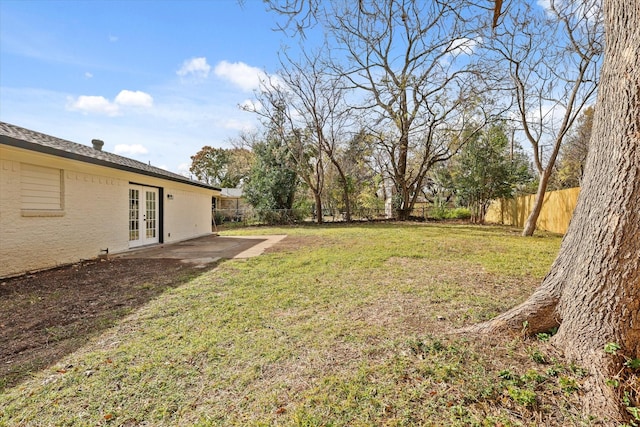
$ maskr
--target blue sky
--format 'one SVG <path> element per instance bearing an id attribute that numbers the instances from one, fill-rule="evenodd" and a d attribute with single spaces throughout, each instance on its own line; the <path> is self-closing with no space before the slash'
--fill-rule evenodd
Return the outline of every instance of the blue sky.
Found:
<path id="1" fill-rule="evenodd" d="M 229 147 L 228 139 L 257 126 L 255 115 L 240 110 L 239 105 L 251 99 L 262 72 L 273 73 L 278 69 L 278 50 L 298 43 L 275 30 L 278 17 L 266 11 L 262 0 L 246 0 L 242 6 L 237 0 L 138 0 L 120 1 L 0 0 L 0 120 L 87 145 L 94 137 L 105 140 L 104 149 L 179 173 L 188 172 L 191 157 L 203 146 Z"/>

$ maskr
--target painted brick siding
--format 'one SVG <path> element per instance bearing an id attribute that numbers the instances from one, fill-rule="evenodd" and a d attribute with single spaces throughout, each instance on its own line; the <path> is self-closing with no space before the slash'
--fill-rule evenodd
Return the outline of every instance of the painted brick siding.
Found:
<path id="1" fill-rule="evenodd" d="M 107 248 L 110 254 L 129 251 L 128 230 L 128 191 L 130 182 L 161 188 L 164 193 L 164 241 L 169 242 L 187 239 L 211 233 L 211 190 L 91 164 L 11 147 L 0 146 L 0 277 L 13 275 L 97 257 Z M 62 185 L 64 208 L 59 212 L 25 211 L 21 209 L 21 165 L 25 163 L 64 170 Z M 173 200 L 167 200 L 166 194 L 174 194 Z"/>
<path id="2" fill-rule="evenodd" d="M 191 190 L 173 188 L 168 190 L 173 196 L 173 200 L 167 200 L 165 194 L 165 242 L 170 242 L 184 240 L 196 236 L 211 233 L 212 218 L 211 215 L 211 197 L 205 197 Z"/>

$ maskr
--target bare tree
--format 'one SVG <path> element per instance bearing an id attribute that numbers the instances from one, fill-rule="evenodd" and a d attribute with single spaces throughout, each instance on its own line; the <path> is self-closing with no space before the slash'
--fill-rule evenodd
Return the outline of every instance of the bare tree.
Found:
<path id="1" fill-rule="evenodd" d="M 325 24 L 329 27 L 338 47 L 346 60 L 336 64 L 337 72 L 347 78 L 352 88 L 363 96 L 357 107 L 366 112 L 371 127 L 368 132 L 378 135 L 378 144 L 388 157 L 387 172 L 395 187 L 395 211 L 399 219 L 407 219 L 419 193 L 428 170 L 436 163 L 450 158 L 464 142 L 459 136 L 471 120 L 476 120 L 478 130 L 483 126 L 484 117 L 478 122 L 477 83 L 469 65 L 469 55 L 477 44 L 477 29 L 461 18 L 457 11 L 463 1 L 435 2 L 419 2 L 404 0 L 364 1 L 358 2 L 358 8 L 336 1 Z"/>
<path id="2" fill-rule="evenodd" d="M 535 201 L 522 233 L 525 237 L 533 235 L 559 151 L 564 140 L 583 108 L 594 100 L 598 83 L 599 63 L 603 46 L 603 34 L 601 0 L 550 0 L 548 10 L 526 3 L 515 4 L 506 12 L 495 36 L 490 39 L 490 46 L 499 56 L 499 60 L 506 64 L 512 85 L 511 89 L 516 100 L 516 116 L 526 138 L 531 145 L 534 163 L 539 180 Z"/>
<path id="3" fill-rule="evenodd" d="M 301 123 L 310 133 L 318 148 L 335 169 L 341 184 L 345 218 L 347 222 L 351 221 L 351 206 L 349 186 L 349 181 L 340 154 L 340 147 L 346 140 L 350 131 L 349 109 L 344 101 L 345 89 L 340 76 L 331 73 L 330 65 L 329 50 L 325 47 L 312 53 L 303 50 L 301 58 L 298 62 L 286 55 L 281 62 L 282 67 L 280 75 L 289 89 L 291 103 L 290 108 L 294 109 Z"/>
<path id="4" fill-rule="evenodd" d="M 314 196 L 316 207 L 316 221 L 321 224 L 323 221 L 321 196 L 324 184 L 324 158 L 318 139 L 313 136 L 313 129 L 309 129 L 301 123 L 299 114 L 294 104 L 296 100 L 285 81 L 278 77 L 273 76 L 262 82 L 260 90 L 256 92 L 256 103 L 243 106 L 245 110 L 258 114 L 263 120 L 266 126 L 272 129 L 286 145 L 294 170 L 305 183 Z"/>
<path id="5" fill-rule="evenodd" d="M 326 161 L 330 162 L 338 173 L 343 189 L 343 201 L 345 208 L 345 220 L 350 221 L 351 213 L 347 178 L 341 164 L 338 150 L 340 142 L 344 140 L 348 125 L 347 108 L 343 99 L 343 90 L 338 77 L 330 73 L 323 56 L 328 51 L 322 50 L 307 52 L 303 50 L 299 61 L 294 60 L 285 53 L 281 59 L 281 67 L 276 77 L 264 82 L 257 96 L 258 103 L 256 108 L 250 109 L 269 121 L 282 120 L 282 131 L 286 136 L 297 171 L 314 195 L 316 210 L 316 221 L 322 223 L 322 195 L 324 188 Z"/>

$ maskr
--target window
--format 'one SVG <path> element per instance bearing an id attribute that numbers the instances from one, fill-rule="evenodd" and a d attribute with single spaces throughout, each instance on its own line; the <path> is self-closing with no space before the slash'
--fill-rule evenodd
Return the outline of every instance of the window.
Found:
<path id="1" fill-rule="evenodd" d="M 58 216 L 63 214 L 63 170 L 22 163 L 21 166 L 21 207 L 23 216 Z"/>

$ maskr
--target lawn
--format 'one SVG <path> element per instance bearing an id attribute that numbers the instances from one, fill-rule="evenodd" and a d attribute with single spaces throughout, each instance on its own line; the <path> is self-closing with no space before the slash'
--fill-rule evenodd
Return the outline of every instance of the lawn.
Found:
<path id="1" fill-rule="evenodd" d="M 288 238 L 259 258 L 230 261 L 167 290 L 67 357 L 0 395 L 0 426 L 74 425 L 325 426 L 440 426 L 591 425 L 595 421 L 581 418 L 577 400 L 584 374 L 579 366 L 567 365 L 547 342 L 547 337 L 502 336 L 470 337 L 453 333 L 457 328 L 489 318 L 522 301 L 537 286 L 557 254 L 561 238 L 552 234 L 525 239 L 509 228 L 421 224 L 380 224 L 372 225 L 251 228 L 227 231 L 231 234 L 288 234 Z"/>

